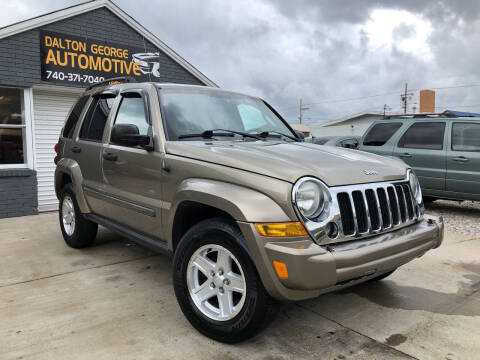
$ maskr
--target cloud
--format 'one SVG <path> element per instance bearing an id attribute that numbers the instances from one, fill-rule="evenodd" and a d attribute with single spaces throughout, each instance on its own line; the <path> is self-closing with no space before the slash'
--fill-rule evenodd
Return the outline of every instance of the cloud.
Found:
<path id="1" fill-rule="evenodd" d="M 146 25 L 168 43 L 222 86 L 259 95 L 265 98 L 280 110 L 288 120 L 295 121 L 298 111 L 298 100 L 302 96 L 304 103 L 314 103 L 304 115 L 311 124 L 366 110 L 382 110 L 385 103 L 395 110 L 400 110 L 400 95 L 406 81 L 412 89 L 475 83 L 476 51 L 474 46 L 477 35 L 480 2 L 474 1 L 355 1 L 320 1 L 314 0 L 282 1 L 265 0 L 228 2 L 208 1 L 193 5 L 187 0 L 177 0 L 173 6 L 170 2 L 163 12 L 149 15 Z M 456 90 L 437 90 L 437 105 L 459 105 L 480 104 L 480 98 L 476 101 L 475 88 L 460 88 Z M 331 100 L 356 98 L 376 94 L 390 94 L 355 101 L 337 102 Z M 174 24 L 178 21 L 189 24 L 183 30 Z M 411 104 L 418 106 L 418 91 Z M 125 8 L 129 7 L 125 1 L 118 4 Z M 460 110 L 471 110 L 476 108 L 459 107 Z M 457 54 L 466 54 L 460 60 Z"/>
<path id="2" fill-rule="evenodd" d="M 164 0 L 117 0 L 117 4 L 213 80 L 223 87 L 261 96 L 278 108 L 288 120 L 295 122 L 299 98 L 310 105 L 304 116 L 312 124 L 367 110 L 382 110 L 384 103 L 399 111 L 401 92 L 406 81 L 412 90 L 426 87 L 439 88 L 461 84 L 480 83 L 476 60 L 480 51 L 477 46 L 480 30 L 480 2 L 447 0 L 363 1 L 338 0 L 334 1 L 300 0 L 295 1 L 253 0 L 232 1 L 214 0 L 197 1 L 183 0 L 170 1 Z M 42 2 L 23 0 L 5 6 L 0 17 L 2 24 L 66 6 L 74 2 L 50 0 Z M 455 105 L 460 110 L 480 110 L 470 105 L 480 104 L 480 96 L 475 86 L 452 89 L 437 89 L 437 105 Z M 339 100 L 360 98 L 364 99 L 339 102 Z"/>

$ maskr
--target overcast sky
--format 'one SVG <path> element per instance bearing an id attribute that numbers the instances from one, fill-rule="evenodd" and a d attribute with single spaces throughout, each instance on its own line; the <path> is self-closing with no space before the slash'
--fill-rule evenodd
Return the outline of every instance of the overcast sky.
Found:
<path id="1" fill-rule="evenodd" d="M 422 0 L 385 1 L 258 0 L 118 0 L 114 2 L 222 87 L 261 96 L 271 103 L 292 123 L 297 119 L 299 97 L 311 108 L 305 112 L 306 123 L 313 124 L 365 111 L 382 111 L 385 103 L 394 111 L 400 111 L 400 95 L 406 82 L 414 92 L 410 105 L 418 107 L 418 88 L 436 88 L 437 112 L 447 108 L 466 111 L 480 111 L 479 41 L 480 37 L 480 0 L 446 0 L 438 1 Z M 1 26 L 80 2 L 60 0 L 16 0 L 3 2 L 0 17 Z"/>

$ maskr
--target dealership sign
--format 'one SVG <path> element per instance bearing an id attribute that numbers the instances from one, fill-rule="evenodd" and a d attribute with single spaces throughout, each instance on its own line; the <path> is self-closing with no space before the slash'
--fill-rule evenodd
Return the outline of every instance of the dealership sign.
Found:
<path id="1" fill-rule="evenodd" d="M 139 81 L 156 81 L 160 76 L 160 64 L 159 53 L 147 53 L 144 48 L 127 46 L 119 44 L 101 41 L 95 39 L 49 32 L 41 31 L 40 51 L 41 55 L 41 79 L 45 81 L 73 83 L 89 85 L 109 78 L 121 76 L 129 76 Z"/>

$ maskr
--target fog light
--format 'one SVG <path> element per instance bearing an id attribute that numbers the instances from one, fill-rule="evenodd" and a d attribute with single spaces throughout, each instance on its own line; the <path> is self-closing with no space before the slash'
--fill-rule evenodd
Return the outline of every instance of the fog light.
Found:
<path id="1" fill-rule="evenodd" d="M 285 263 L 276 261 L 274 259 L 273 264 L 278 277 L 280 278 L 287 279 L 288 277 L 288 272 L 287 267 Z"/>
<path id="2" fill-rule="evenodd" d="M 306 236 L 307 233 L 302 223 L 298 222 L 289 222 L 287 223 L 256 223 L 255 227 L 257 231 L 261 236 L 270 237 L 293 237 Z"/>
<path id="3" fill-rule="evenodd" d="M 332 239 L 336 238 L 338 235 L 338 225 L 336 224 L 337 223 L 331 222 L 327 224 L 326 231 L 327 236 Z"/>

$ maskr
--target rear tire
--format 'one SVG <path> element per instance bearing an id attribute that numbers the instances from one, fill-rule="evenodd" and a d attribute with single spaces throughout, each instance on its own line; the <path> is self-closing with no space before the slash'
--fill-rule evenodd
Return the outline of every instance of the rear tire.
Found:
<path id="1" fill-rule="evenodd" d="M 83 248 L 91 245 L 94 241 L 97 235 L 98 225 L 86 219 L 82 213 L 81 213 L 76 200 L 72 184 L 68 183 L 61 189 L 59 208 L 59 221 L 63 237 L 68 246 L 75 248 Z"/>
<path id="2" fill-rule="evenodd" d="M 176 297 L 182 311 L 190 323 L 200 332 L 208 337 L 224 343 L 236 343 L 254 336 L 265 326 L 274 313 L 276 303 L 265 290 L 247 249 L 243 235 L 236 225 L 224 219 L 216 218 L 202 221 L 191 228 L 182 238 L 175 252 L 173 263 L 174 267 L 173 280 Z"/>

